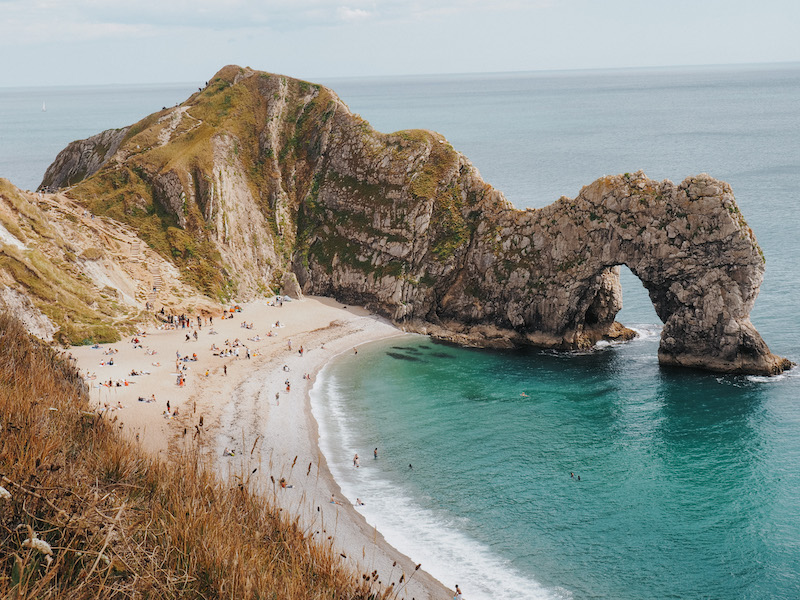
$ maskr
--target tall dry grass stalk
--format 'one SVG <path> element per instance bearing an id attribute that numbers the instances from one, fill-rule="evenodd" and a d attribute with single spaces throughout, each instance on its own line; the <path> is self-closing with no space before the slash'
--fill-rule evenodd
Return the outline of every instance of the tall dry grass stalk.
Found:
<path id="1" fill-rule="evenodd" d="M 29 337 L 17 320 L 0 314 L 0 484 L 8 494 L 0 493 L 0 597 L 20 599 L 67 598 L 71 600 L 118 598 L 181 598 L 370 599 L 399 597 L 404 581 L 377 583 L 375 573 L 356 574 L 348 570 L 332 547 L 310 539 L 295 520 L 251 490 L 247 481 L 220 482 L 196 451 L 159 462 L 146 456 L 117 433 L 115 425 L 89 410 L 86 390 L 74 367 L 43 343 Z"/>

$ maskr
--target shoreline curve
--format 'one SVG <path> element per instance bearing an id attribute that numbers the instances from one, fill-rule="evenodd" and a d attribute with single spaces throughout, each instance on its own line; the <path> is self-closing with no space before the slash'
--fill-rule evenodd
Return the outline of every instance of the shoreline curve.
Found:
<path id="1" fill-rule="evenodd" d="M 362 344 L 404 334 L 398 327 L 362 308 L 344 305 L 327 297 L 308 297 L 270 307 L 264 299 L 240 305 L 243 311 L 223 320 L 216 314 L 212 326 L 206 319 L 203 327 L 195 327 L 194 316 L 190 327 L 171 329 L 150 328 L 116 344 L 72 347 L 69 352 L 90 388 L 90 405 L 94 410 L 115 421 L 122 432 L 150 454 L 163 460 L 195 448 L 210 458 L 220 478 L 246 477 L 255 490 L 276 502 L 276 506 L 298 516 L 306 532 L 324 543 L 329 541 L 356 575 L 377 572 L 384 588 L 394 581 L 396 598 L 451 598 L 452 592 L 393 546 L 344 498 L 320 448 L 318 426 L 311 408 L 310 391 L 321 369 L 338 356 Z M 218 356 L 210 347 L 232 348 L 236 339 L 239 356 Z M 278 484 L 282 477 L 293 487 L 284 489 Z M 177 376 L 184 374 L 184 385 L 178 385 Z M 330 504 L 331 493 L 339 504 Z"/>

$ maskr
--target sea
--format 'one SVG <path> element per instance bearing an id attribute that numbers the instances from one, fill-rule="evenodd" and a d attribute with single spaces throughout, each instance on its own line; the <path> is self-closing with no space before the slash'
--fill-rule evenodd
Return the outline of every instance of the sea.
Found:
<path id="1" fill-rule="evenodd" d="M 329 364 L 319 375 L 311 396 L 323 451 L 345 497 L 364 501 L 359 510 L 389 541 L 452 589 L 457 583 L 468 600 L 483 599 L 798 599 L 800 595 L 800 369 L 776 377 L 738 376 L 660 367 L 656 358 L 661 324 L 640 281 L 622 266 L 623 308 L 617 319 L 640 332 L 636 340 L 620 344 L 600 344 L 590 352 L 558 352 L 534 349 L 498 351 L 458 348 L 412 334 L 370 344 Z M 604 175 L 644 170 L 648 177 L 675 181 L 704 171 L 731 184 L 740 207 L 766 256 L 766 274 L 751 319 L 773 352 L 800 363 L 800 199 L 800 63 L 738 66 L 363 78 L 320 80 L 381 132 L 420 127 L 439 131 L 519 208 L 542 207 Z M 183 100 L 203 82 L 166 85 L 29 88 L 0 88 L 0 175 L 22 188 L 35 189 L 56 153 L 70 141 L 135 122 L 150 113 Z M 351 465 L 356 451 L 361 458 L 359 469 Z"/>

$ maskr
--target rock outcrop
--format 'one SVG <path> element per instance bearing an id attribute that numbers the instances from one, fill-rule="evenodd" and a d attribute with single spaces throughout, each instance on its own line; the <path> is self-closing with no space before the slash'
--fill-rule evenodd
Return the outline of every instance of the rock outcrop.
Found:
<path id="1" fill-rule="evenodd" d="M 46 170 L 43 180 L 38 189 L 43 190 L 53 190 L 67 187 L 84 179 L 94 174 L 116 153 L 130 128 L 125 127 L 120 129 L 107 130 L 89 138 L 72 142 L 64 150 L 60 152 L 56 159 Z"/>
<path id="2" fill-rule="evenodd" d="M 285 272 L 283 278 L 280 293 L 294 299 L 303 299 L 303 294 L 302 289 L 298 281 L 295 273 L 291 272 Z"/>
<path id="3" fill-rule="evenodd" d="M 365 305 L 407 327 L 463 343 L 487 346 L 526 344 L 559 348 L 585 348 L 604 338 L 624 338 L 631 333 L 613 319 L 621 307 L 618 265 L 626 264 L 644 283 L 664 325 L 659 355 L 661 363 L 747 373 L 777 373 L 789 363 L 773 355 L 748 320 L 764 271 L 764 259 L 726 184 L 703 174 L 678 184 L 651 181 L 641 173 L 605 177 L 584 188 L 576 199 L 563 198 L 542 210 L 515 210 L 440 134 L 418 130 L 381 134 L 347 108 L 331 90 L 305 82 L 231 66 L 220 71 L 207 86 L 180 106 L 149 117 L 132 128 L 115 154 L 91 177 L 71 189 L 70 196 L 93 210 L 126 222 L 140 232 L 150 245 L 180 266 L 184 280 L 212 295 L 247 298 L 280 288 L 286 272 L 295 272 L 303 291 Z"/>

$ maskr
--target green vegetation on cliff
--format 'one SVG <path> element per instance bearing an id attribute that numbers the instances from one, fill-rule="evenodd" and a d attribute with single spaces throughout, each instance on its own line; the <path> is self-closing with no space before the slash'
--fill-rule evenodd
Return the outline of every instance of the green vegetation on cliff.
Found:
<path id="1" fill-rule="evenodd" d="M 460 157 L 440 135 L 419 129 L 383 135 L 352 113 L 327 88 L 290 78 L 229 66 L 221 70 L 206 86 L 178 107 L 149 116 L 130 128 L 117 157 L 91 177 L 75 186 L 69 194 L 92 210 L 133 226 L 150 246 L 179 267 L 184 281 L 213 297 L 225 298 L 236 292 L 238 278 L 226 259 L 232 229 L 242 225 L 229 219 L 222 194 L 234 184 L 254 199 L 258 213 L 250 216 L 265 223 L 272 239 L 251 236 L 246 243 L 252 248 L 271 248 L 279 260 L 272 265 L 271 281 L 295 259 L 307 265 L 310 258 L 326 266 L 341 263 L 370 276 L 401 275 L 411 266 L 394 257 L 376 261 L 365 257 L 371 252 L 347 231 L 357 228 L 361 239 L 383 239 L 389 244 L 410 242 L 410 215 L 421 210 L 433 213 L 431 251 L 438 261 L 448 263 L 469 240 L 470 228 L 463 213 L 465 207 L 457 182 Z M 390 232 L 372 223 L 375 210 L 384 211 L 391 222 Z M 341 198 L 331 206 L 330 198 Z"/>
<path id="2" fill-rule="evenodd" d="M 217 245 L 223 236 L 203 209 L 209 206 L 213 189 L 207 182 L 219 174 L 219 146 L 214 140 L 227 140 L 231 148 L 225 166 L 241 166 L 243 178 L 262 215 L 275 233 L 283 229 L 276 220 L 274 200 L 283 194 L 287 194 L 291 205 L 296 206 L 306 194 L 313 176 L 313 164 L 321 152 L 320 128 L 332 115 L 336 105 L 329 91 L 315 85 L 283 77 L 264 74 L 242 77 L 246 70 L 227 66 L 206 87 L 178 107 L 149 116 L 132 127 L 122 145 L 126 160 L 122 162 L 112 161 L 94 175 L 73 188 L 69 196 L 83 202 L 93 213 L 106 215 L 134 227 L 152 248 L 175 263 L 180 268 L 185 281 L 213 297 L 223 298 L 230 295 L 229 283 L 234 276 L 225 265 Z M 293 250 L 293 239 L 284 239 L 282 254 L 287 261 Z"/>
<path id="3" fill-rule="evenodd" d="M 404 276 L 413 269 L 406 260 L 395 256 L 372 257 L 372 240 L 382 240 L 385 245 L 411 244 L 418 214 L 430 214 L 430 253 L 443 266 L 456 258 L 469 241 L 472 231 L 459 178 L 461 157 L 439 134 L 419 129 L 382 135 L 353 113 L 327 88 L 290 78 L 228 65 L 180 106 L 151 115 L 130 128 L 115 158 L 70 191 L 70 196 L 94 211 L 132 226 L 153 249 L 177 265 L 183 281 L 220 300 L 240 292 L 242 266 L 260 263 L 261 281 L 250 284 L 250 291 L 267 289 L 295 260 L 306 266 L 316 263 L 330 271 L 336 263 L 375 278 Z M 229 202 L 251 201 L 245 219 Z M 237 262 L 242 245 L 247 245 L 247 257 Z"/>

